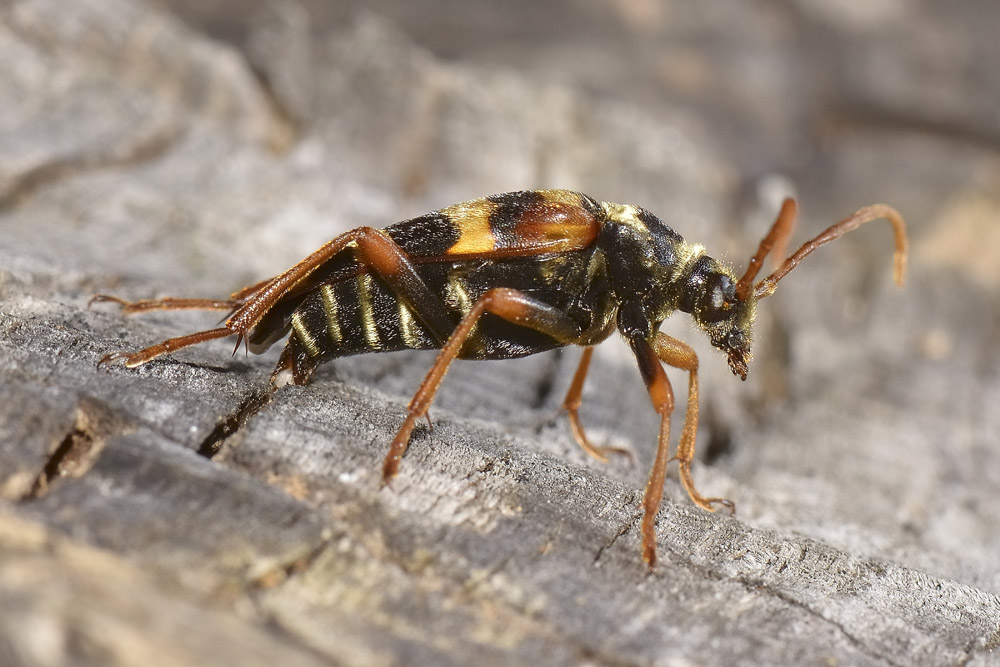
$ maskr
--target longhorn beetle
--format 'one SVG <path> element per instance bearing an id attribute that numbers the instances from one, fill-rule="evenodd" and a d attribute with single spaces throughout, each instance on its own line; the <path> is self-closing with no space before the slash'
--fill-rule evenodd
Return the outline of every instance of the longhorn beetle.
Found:
<path id="1" fill-rule="evenodd" d="M 753 284 L 766 256 L 775 247 L 784 248 L 797 215 L 794 200 L 787 200 L 742 277 L 706 253 L 702 245 L 689 243 L 652 213 L 637 206 L 597 201 L 583 194 L 564 190 L 535 190 L 501 194 L 457 204 L 380 229 L 361 227 L 338 236 L 280 275 L 240 290 L 223 300 L 165 298 L 132 302 L 100 294 L 94 300 L 118 302 L 126 313 L 154 310 L 197 309 L 231 311 L 222 327 L 172 338 L 134 353 L 118 352 L 104 356 L 97 366 L 120 360 L 130 369 L 187 346 L 233 335 L 257 354 L 291 331 L 271 378 L 273 387 L 307 382 L 318 363 L 346 355 L 407 349 L 440 349 L 437 358 L 408 406 L 408 414 L 392 442 L 382 470 L 383 484 L 395 476 L 416 422 L 424 416 L 453 359 L 512 359 L 572 344 L 585 348 L 564 402 L 575 440 L 588 454 L 603 461 L 611 450 L 591 444 L 580 425 L 578 410 L 593 347 L 618 330 L 630 346 L 660 422 L 658 446 L 642 503 L 642 556 L 651 569 L 656 563 L 655 514 L 660 507 L 667 463 L 677 459 L 681 482 L 695 505 L 712 512 L 717 505 L 735 509 L 731 500 L 703 496 L 695 487 L 691 474 L 698 420 L 698 358 L 690 346 L 657 330 L 674 311 L 686 312 L 727 357 L 732 373 L 746 380 L 756 302 L 775 293 L 778 282 L 814 250 L 869 221 L 885 217 L 895 229 L 894 280 L 900 286 L 904 278 L 907 244 L 904 220 L 893 208 L 881 204 L 865 207 L 823 231 L 785 259 L 773 273 Z M 667 451 L 674 396 L 662 363 L 689 372 L 687 409 L 679 443 L 672 458 Z"/>

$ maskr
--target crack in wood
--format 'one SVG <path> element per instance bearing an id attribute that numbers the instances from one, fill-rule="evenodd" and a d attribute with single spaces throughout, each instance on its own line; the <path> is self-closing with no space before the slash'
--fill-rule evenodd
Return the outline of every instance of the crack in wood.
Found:
<path id="1" fill-rule="evenodd" d="M 616 534 L 608 541 L 599 548 L 594 557 L 593 564 L 597 565 L 605 551 L 609 549 L 622 537 L 637 526 L 642 517 L 642 513 L 636 513 L 620 526 Z"/>
<path id="2" fill-rule="evenodd" d="M 94 434 L 85 429 L 74 426 L 49 457 L 42 470 L 35 480 L 25 499 L 37 498 L 45 494 L 54 480 L 65 475 L 74 468 L 76 463 L 85 458 L 89 452 L 93 451 L 95 444 Z"/>
<path id="3" fill-rule="evenodd" d="M 35 479 L 29 491 L 22 497 L 22 501 L 34 500 L 46 495 L 58 480 L 68 477 L 81 477 L 91 469 L 98 459 L 108 439 L 114 434 L 122 434 L 132 429 L 106 407 L 90 397 L 82 397 L 77 407 L 73 426 L 59 442 L 54 444 L 44 464 Z"/>
<path id="4" fill-rule="evenodd" d="M 867 644 L 849 631 L 845 625 L 821 613 L 807 604 L 776 589 L 769 585 L 744 579 L 735 579 L 752 591 L 761 591 L 789 605 L 802 610 L 808 614 L 833 627 L 852 645 L 865 655 L 884 662 L 893 667 L 903 667 L 904 663 L 900 663 L 883 654 L 873 652 Z"/>
<path id="5" fill-rule="evenodd" d="M 317 545 L 310 549 L 304 554 L 284 563 L 280 563 L 254 578 L 250 582 L 251 588 L 258 590 L 268 590 L 283 584 L 294 577 L 306 573 L 323 552 L 329 548 L 332 540 L 328 538 L 320 541 Z"/>
<path id="6" fill-rule="evenodd" d="M 788 605 L 799 609 L 822 622 L 831 626 L 844 637 L 846 641 L 865 655 L 895 667 L 902 667 L 903 663 L 894 660 L 889 656 L 874 652 L 865 641 L 851 633 L 845 624 L 825 615 L 804 602 L 789 595 L 762 580 L 744 576 L 729 576 L 711 567 L 700 564 L 693 559 L 690 553 L 682 553 L 668 545 L 661 545 L 661 549 L 667 551 L 694 571 L 706 578 L 722 582 L 738 583 L 751 592 L 760 593 L 770 596 Z M 802 562 L 806 557 L 806 550 L 804 546 L 799 555 L 798 562 Z M 655 576 L 655 571 L 650 571 L 651 575 Z"/>

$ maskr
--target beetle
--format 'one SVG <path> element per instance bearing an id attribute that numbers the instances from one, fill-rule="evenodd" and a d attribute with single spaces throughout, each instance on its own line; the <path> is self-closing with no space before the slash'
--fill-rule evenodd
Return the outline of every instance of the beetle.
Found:
<path id="1" fill-rule="evenodd" d="M 897 210 L 883 204 L 865 207 L 833 225 L 789 255 L 771 274 L 754 284 L 766 256 L 789 239 L 798 207 L 788 198 L 743 275 L 705 253 L 703 245 L 690 243 L 645 208 L 599 201 L 581 193 L 556 189 L 516 191 L 464 202 L 379 229 L 362 226 L 338 236 L 280 275 L 237 291 L 225 300 L 165 298 L 132 302 L 103 294 L 94 300 L 117 302 L 127 314 L 152 310 L 198 309 L 231 311 L 222 327 L 172 338 L 134 353 L 117 352 L 103 356 L 98 366 L 121 360 L 129 369 L 184 347 L 232 335 L 256 354 L 288 335 L 271 379 L 272 387 L 306 383 L 319 363 L 346 355 L 407 349 L 439 349 L 437 358 L 408 406 L 406 417 L 391 443 L 382 470 L 383 485 L 395 477 L 417 421 L 425 415 L 453 359 L 512 359 L 568 345 L 582 346 L 584 351 L 564 401 L 574 439 L 589 455 L 604 461 L 611 449 L 595 446 L 586 436 L 577 415 L 593 348 L 617 330 L 629 345 L 660 422 L 658 445 L 642 501 L 642 557 L 651 569 L 656 565 L 655 516 L 661 504 L 667 464 L 676 458 L 681 482 L 693 503 L 704 509 L 735 508 L 729 499 L 703 496 L 696 488 L 691 473 L 698 421 L 698 357 L 690 346 L 658 330 L 662 322 L 676 311 L 686 313 L 726 357 L 732 373 L 746 380 L 757 302 L 773 294 L 780 280 L 817 248 L 872 220 L 886 218 L 894 229 L 894 280 L 903 284 L 907 249 L 906 225 Z M 663 364 L 688 372 L 687 408 L 678 446 L 671 458 L 668 447 L 674 398 Z"/>

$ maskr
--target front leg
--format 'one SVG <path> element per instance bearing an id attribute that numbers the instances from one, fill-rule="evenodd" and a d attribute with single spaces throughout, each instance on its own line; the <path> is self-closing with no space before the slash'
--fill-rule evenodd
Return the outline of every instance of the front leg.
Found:
<path id="1" fill-rule="evenodd" d="M 698 395 L 698 359 L 694 350 L 686 344 L 659 331 L 653 341 L 653 347 L 659 359 L 670 366 L 689 372 L 689 385 L 688 404 L 682 434 L 674 458 L 678 460 L 681 482 L 695 504 L 709 511 L 715 511 L 714 504 L 722 505 L 728 508 L 732 514 L 735 510 L 734 503 L 729 499 L 715 497 L 705 498 L 695 488 L 690 469 L 694 456 L 699 412 Z"/>
<path id="2" fill-rule="evenodd" d="M 693 348 L 661 332 L 656 334 L 651 343 L 639 335 L 629 340 L 654 407 L 661 417 L 657 451 L 644 494 L 642 523 L 641 527 L 643 559 L 651 569 L 655 567 L 657 557 L 656 550 L 655 517 L 661 505 L 667 465 L 671 459 L 669 453 L 670 420 L 674 404 L 674 395 L 669 381 L 660 362 L 689 372 L 689 384 L 688 403 L 681 438 L 675 456 L 679 463 L 681 481 L 693 502 L 704 509 L 714 511 L 713 504 L 721 504 L 734 511 L 734 505 L 730 500 L 722 498 L 705 498 L 695 488 L 690 470 L 694 454 L 698 417 L 698 385 L 697 378 L 698 360 Z"/>
<path id="3" fill-rule="evenodd" d="M 669 443 L 671 416 L 674 406 L 674 397 L 672 388 L 654 349 L 646 339 L 637 335 L 629 341 L 654 408 L 661 416 L 657 450 L 645 491 L 642 505 L 643 513 L 641 526 L 643 559 L 650 569 L 654 568 L 657 560 L 656 547 L 655 520 L 657 512 L 661 504 L 667 465 L 669 461 Z"/>

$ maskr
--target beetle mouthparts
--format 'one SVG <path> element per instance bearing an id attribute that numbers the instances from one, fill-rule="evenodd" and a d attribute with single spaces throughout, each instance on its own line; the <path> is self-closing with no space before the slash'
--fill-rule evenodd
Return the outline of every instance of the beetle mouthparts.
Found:
<path id="1" fill-rule="evenodd" d="M 748 369 L 749 354 L 744 351 L 733 350 L 728 353 L 728 363 L 733 374 L 739 377 L 744 381 L 747 379 Z"/>

